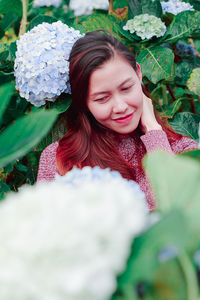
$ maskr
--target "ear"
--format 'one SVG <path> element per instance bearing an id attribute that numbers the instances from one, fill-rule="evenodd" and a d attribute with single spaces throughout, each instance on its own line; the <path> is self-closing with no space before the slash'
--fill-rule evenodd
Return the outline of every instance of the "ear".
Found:
<path id="1" fill-rule="evenodd" d="M 139 77 L 140 82 L 142 83 L 142 74 L 140 65 L 136 62 L 137 70 L 136 72 L 138 77 Z"/>

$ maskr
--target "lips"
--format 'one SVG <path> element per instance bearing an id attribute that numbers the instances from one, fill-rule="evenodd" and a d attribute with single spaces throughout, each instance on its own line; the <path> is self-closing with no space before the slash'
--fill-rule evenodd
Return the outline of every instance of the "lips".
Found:
<path id="1" fill-rule="evenodd" d="M 114 119 L 115 122 L 120 123 L 127 123 L 132 119 L 133 113 L 129 114 L 125 116 L 120 118 Z"/>

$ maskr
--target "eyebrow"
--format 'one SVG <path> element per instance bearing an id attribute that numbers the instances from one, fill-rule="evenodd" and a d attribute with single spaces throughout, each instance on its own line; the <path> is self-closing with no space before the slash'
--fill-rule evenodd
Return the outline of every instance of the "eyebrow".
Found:
<path id="1" fill-rule="evenodd" d="M 103 94 L 101 95 L 106 94 L 110 91 L 100 91 L 95 93 L 94 93 L 90 95 L 90 97 L 94 97 L 100 94 Z M 129 78 L 128 78 L 122 82 L 119 86 L 120 88 L 122 86 L 126 83 L 132 80 L 134 78 L 131 77 Z"/>

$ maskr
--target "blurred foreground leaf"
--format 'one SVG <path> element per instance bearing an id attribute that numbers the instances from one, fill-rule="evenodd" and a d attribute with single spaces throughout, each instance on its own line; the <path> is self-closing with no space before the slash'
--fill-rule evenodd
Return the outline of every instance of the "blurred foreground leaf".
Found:
<path id="1" fill-rule="evenodd" d="M 24 155 L 29 151 L 37 144 L 39 143 L 42 138 L 46 135 L 52 126 L 56 119 L 58 114 L 54 111 L 39 110 L 39 111 L 34 112 L 27 115 L 18 119 L 9 126 L 1 133 L 0 138 L 0 146 L 1 144 L 0 153 L 0 168 L 6 165 L 12 161 Z"/>

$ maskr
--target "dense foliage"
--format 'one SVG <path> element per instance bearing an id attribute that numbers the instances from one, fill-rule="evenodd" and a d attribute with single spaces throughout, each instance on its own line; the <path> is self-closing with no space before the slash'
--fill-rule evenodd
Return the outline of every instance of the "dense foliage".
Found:
<path id="1" fill-rule="evenodd" d="M 43 27 L 52 28 L 47 24 L 54 24 L 58 21 L 62 22 L 60 28 L 73 28 L 81 34 L 97 29 L 108 29 L 135 53 L 142 70 L 144 91 L 151 97 L 156 108 L 169 122 L 176 131 L 198 141 L 198 131 L 200 119 L 200 0 L 175 1 L 143 0 L 130 0 L 90 1 L 70 0 L 56 1 L 10 0 L 0 0 L 0 189 L 0 199 L 3 199 L 8 191 L 16 191 L 26 183 L 33 185 L 36 180 L 39 158 L 42 150 L 48 145 L 62 136 L 66 132 L 65 121 L 65 113 L 71 101 L 69 90 L 56 85 L 50 86 L 54 91 L 54 102 L 46 101 L 49 97 L 39 99 L 41 107 L 35 106 L 28 101 L 30 89 L 23 94 L 17 88 L 14 69 L 17 63 L 16 57 L 18 40 L 26 36 L 25 32 L 29 33 Z M 174 157 L 163 153 L 154 153 L 146 158 L 145 167 L 149 174 L 159 207 L 155 224 L 134 240 L 126 270 L 118 278 L 116 291 L 111 300 L 133 300 L 138 299 L 153 300 L 196 300 L 200 299 L 199 287 L 200 259 L 199 203 L 200 195 L 199 181 L 200 177 L 200 149 Z M 29 80 L 36 70 L 28 64 L 21 63 L 25 56 L 22 48 L 19 64 L 23 66 Z M 19 69 L 20 83 L 24 83 L 23 72 Z M 28 42 L 27 49 L 34 52 L 35 47 Z M 36 58 L 32 66 L 36 67 L 41 68 Z M 45 46 L 51 50 L 52 43 Z M 45 39 L 45 33 L 40 37 Z M 49 23 L 41 26 L 42 22 Z M 51 54 L 48 59 L 55 56 Z M 63 78 L 68 78 L 65 73 Z"/>

